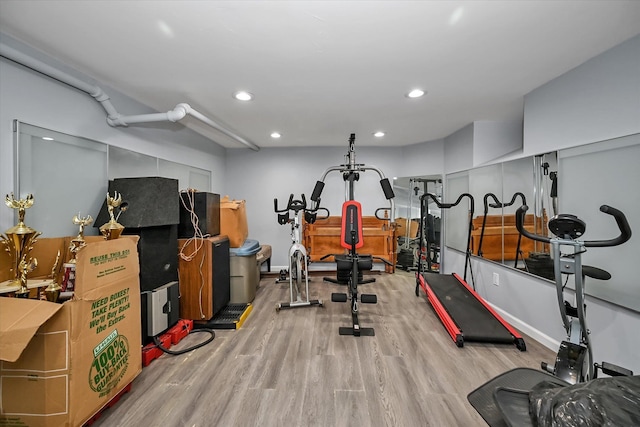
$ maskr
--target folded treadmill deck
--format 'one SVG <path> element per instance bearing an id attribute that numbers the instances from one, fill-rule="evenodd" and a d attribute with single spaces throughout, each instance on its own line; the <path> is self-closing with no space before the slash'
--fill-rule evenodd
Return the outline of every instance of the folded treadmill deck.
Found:
<path id="1" fill-rule="evenodd" d="M 445 275 L 427 272 L 419 274 L 420 285 L 426 293 L 428 299 L 450 335 L 459 347 L 463 346 L 465 341 L 496 343 L 515 344 L 519 350 L 526 351 L 526 346 L 523 339 L 516 330 L 503 319 L 457 274 Z"/>

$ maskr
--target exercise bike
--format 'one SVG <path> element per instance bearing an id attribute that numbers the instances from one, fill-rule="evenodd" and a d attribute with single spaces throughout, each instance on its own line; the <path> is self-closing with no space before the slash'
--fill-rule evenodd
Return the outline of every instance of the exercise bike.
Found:
<path id="1" fill-rule="evenodd" d="M 620 232 L 618 237 L 606 240 L 583 241 L 579 240 L 586 230 L 586 224 L 575 215 L 561 214 L 554 216 L 549 222 L 549 229 L 555 238 L 530 233 L 524 227 L 524 218 L 528 208 L 525 204 L 516 211 L 516 227 L 523 236 L 551 245 L 558 303 L 567 338 L 561 343 L 554 364 L 541 363 L 542 370 L 518 368 L 506 372 L 490 380 L 469 394 L 467 399 L 490 426 L 531 426 L 541 422 L 541 415 L 546 420 L 570 416 L 586 419 L 597 417 L 630 417 L 640 421 L 640 408 L 637 403 L 640 398 L 640 377 L 633 377 L 632 371 L 607 362 L 594 363 L 592 348 L 586 321 L 586 310 L 584 280 L 588 277 L 607 281 L 611 276 L 607 271 L 598 268 L 582 265 L 581 256 L 589 247 L 610 247 L 624 244 L 631 236 L 631 230 L 624 213 L 606 205 L 599 207 L 602 212 L 614 217 Z M 565 301 L 563 275 L 575 275 L 575 304 Z M 598 370 L 611 377 L 597 379 Z M 608 425 L 634 425 L 627 422 L 620 424 L 613 423 Z M 619 410 L 621 406 L 626 406 L 625 412 Z"/>
<path id="2" fill-rule="evenodd" d="M 598 367 L 609 375 L 630 375 L 628 370 L 609 363 L 594 364 L 592 348 L 586 321 L 585 287 L 584 282 L 586 277 L 601 280 L 608 280 L 612 277 L 607 271 L 594 267 L 582 265 L 581 256 L 588 247 L 609 247 L 624 244 L 631 236 L 631 229 L 624 214 L 617 209 L 604 205 L 599 208 L 602 212 L 613 216 L 621 233 L 617 238 L 607 240 L 587 241 L 578 240 L 586 231 L 586 224 L 575 215 L 561 214 L 554 216 L 549 222 L 549 230 L 557 237 L 552 238 L 531 233 L 524 228 L 524 218 L 528 207 L 524 204 L 516 211 L 516 227 L 520 234 L 531 239 L 551 245 L 551 252 L 554 262 L 554 272 L 558 303 L 563 324 L 568 337 L 561 344 L 554 364 L 541 363 L 542 369 L 571 384 L 587 381 L 596 377 Z M 575 306 L 565 300 L 564 293 L 566 282 L 563 284 L 563 275 L 575 275 Z M 562 251 L 569 250 L 568 254 Z"/>
<path id="3" fill-rule="evenodd" d="M 278 216 L 278 223 L 282 225 L 291 224 L 291 232 L 292 244 L 289 250 L 289 267 L 288 278 L 290 290 L 290 302 L 277 303 L 276 312 L 283 308 L 294 308 L 308 306 L 323 306 L 323 300 L 309 299 L 308 257 L 306 249 L 302 243 L 302 219 L 304 214 L 307 223 L 314 223 L 317 218 L 317 213 L 319 210 L 326 211 L 328 218 L 329 212 L 327 209 L 318 207 L 314 209 L 308 209 L 306 199 L 303 193 L 300 200 L 294 200 L 294 195 L 291 193 L 286 208 L 279 210 L 277 199 L 274 199 L 274 209 Z M 280 279 L 276 279 L 276 284 L 287 280 L 285 272 L 280 271 Z M 303 298 L 301 290 L 303 277 L 305 282 L 305 290 Z M 290 212 L 293 212 L 293 219 L 290 218 Z"/>

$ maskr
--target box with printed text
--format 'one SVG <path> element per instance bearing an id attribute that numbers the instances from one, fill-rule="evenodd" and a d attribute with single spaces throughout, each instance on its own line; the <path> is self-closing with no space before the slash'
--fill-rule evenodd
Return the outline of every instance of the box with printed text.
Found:
<path id="1" fill-rule="evenodd" d="M 76 271 L 76 285 L 73 299 L 61 304 L 41 300 L 0 297 L 0 426 L 81 426 L 95 414 L 134 379 L 142 370 L 141 353 L 139 265 L 135 238 L 123 238 L 115 240 L 90 243 L 78 253 Z M 57 247 L 53 239 L 42 239 L 45 246 Z"/>

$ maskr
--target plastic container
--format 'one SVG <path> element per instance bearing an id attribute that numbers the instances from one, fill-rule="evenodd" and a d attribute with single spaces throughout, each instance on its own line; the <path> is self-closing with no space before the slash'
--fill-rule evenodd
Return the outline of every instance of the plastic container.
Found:
<path id="1" fill-rule="evenodd" d="M 250 239 L 246 239 L 243 245 L 238 248 L 230 248 L 230 303 L 235 304 L 245 304 L 253 301 L 260 281 L 260 264 L 257 259 L 257 255 L 260 250 L 260 245 L 258 241 Z"/>

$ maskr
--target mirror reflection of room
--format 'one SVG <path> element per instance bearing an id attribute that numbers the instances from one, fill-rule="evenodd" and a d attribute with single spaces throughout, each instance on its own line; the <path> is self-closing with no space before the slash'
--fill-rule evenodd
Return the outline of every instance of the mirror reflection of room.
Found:
<path id="1" fill-rule="evenodd" d="M 395 178 L 393 182 L 396 195 L 396 238 L 397 268 L 406 271 L 416 271 L 418 267 L 418 258 L 420 254 L 420 240 L 421 200 L 428 194 L 432 194 L 441 200 L 443 188 L 442 177 L 438 175 L 425 175 L 423 176 Z M 424 263 L 421 267 L 429 271 L 438 272 L 440 265 L 441 224 L 441 210 L 431 199 L 427 198 L 427 211 L 422 220 L 423 226 L 422 247 L 426 249 Z"/>

